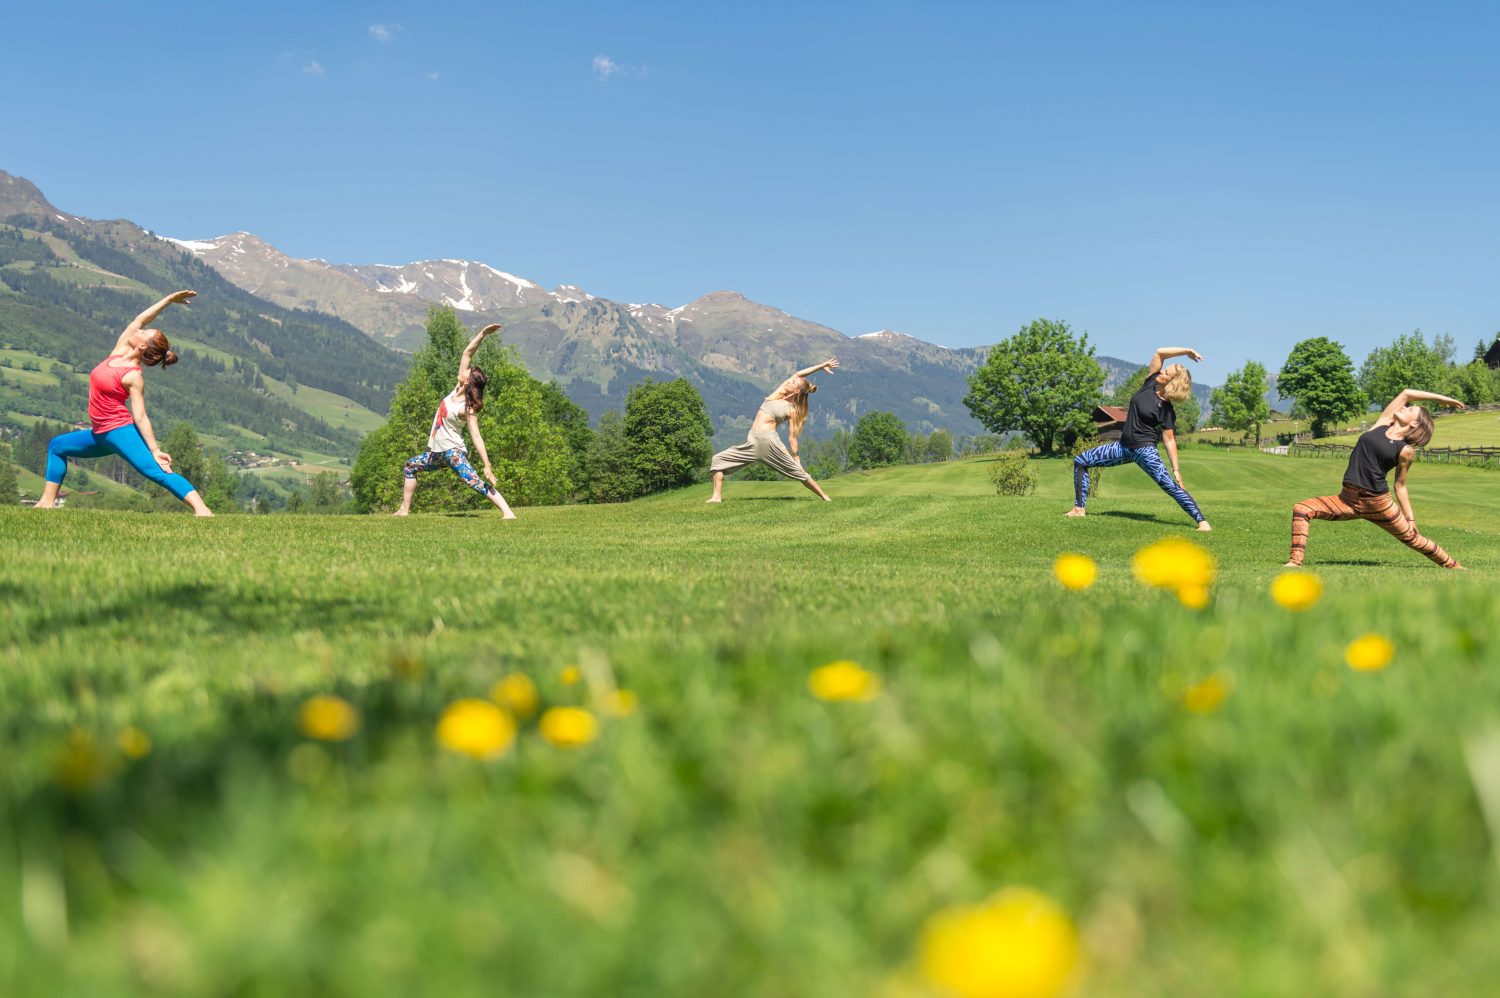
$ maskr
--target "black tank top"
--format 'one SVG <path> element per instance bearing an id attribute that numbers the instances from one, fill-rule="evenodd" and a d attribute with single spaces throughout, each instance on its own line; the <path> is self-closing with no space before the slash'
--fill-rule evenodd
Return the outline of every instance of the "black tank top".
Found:
<path id="1" fill-rule="evenodd" d="M 1385 493 L 1389 491 L 1386 478 L 1392 468 L 1397 464 L 1400 454 L 1407 445 L 1404 440 L 1390 440 L 1386 435 L 1388 426 L 1376 426 L 1360 436 L 1353 449 L 1343 482 L 1372 493 Z"/>

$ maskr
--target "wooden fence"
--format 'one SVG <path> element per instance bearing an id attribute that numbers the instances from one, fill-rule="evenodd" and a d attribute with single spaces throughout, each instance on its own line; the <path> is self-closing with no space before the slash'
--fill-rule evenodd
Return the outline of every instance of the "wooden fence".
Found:
<path id="1" fill-rule="evenodd" d="M 1500 447 L 1426 447 L 1414 448 L 1417 461 L 1485 467 L 1500 470 Z M 1322 457 L 1346 460 L 1353 448 L 1346 445 L 1326 443 L 1321 445 L 1296 442 L 1290 445 L 1287 452 L 1292 456 Z"/>

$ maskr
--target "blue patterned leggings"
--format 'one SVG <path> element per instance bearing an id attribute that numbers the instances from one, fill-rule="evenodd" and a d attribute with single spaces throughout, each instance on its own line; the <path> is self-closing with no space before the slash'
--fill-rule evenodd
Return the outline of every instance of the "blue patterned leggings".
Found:
<path id="1" fill-rule="evenodd" d="M 466 449 L 454 448 L 443 451 L 427 451 L 410 459 L 404 464 L 403 473 L 406 479 L 415 479 L 419 471 L 433 470 L 444 465 L 450 467 L 464 483 L 482 495 L 488 496 L 493 490 L 489 483 L 483 480 L 468 461 Z"/>
<path id="2" fill-rule="evenodd" d="M 1126 448 L 1117 440 L 1086 451 L 1075 458 L 1074 471 L 1076 506 L 1082 508 L 1086 506 L 1089 487 L 1089 469 L 1115 466 L 1133 462 L 1139 466 L 1197 522 L 1203 522 L 1205 518 L 1189 493 L 1176 483 L 1154 446 L 1139 448 Z"/>

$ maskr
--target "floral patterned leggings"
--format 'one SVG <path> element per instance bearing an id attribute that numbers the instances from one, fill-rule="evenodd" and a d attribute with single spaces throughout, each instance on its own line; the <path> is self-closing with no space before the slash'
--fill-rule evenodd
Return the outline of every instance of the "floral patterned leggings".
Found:
<path id="1" fill-rule="evenodd" d="M 489 495 L 494 489 L 481 478 L 469 462 L 465 448 L 454 448 L 442 451 L 427 451 L 408 460 L 404 465 L 403 472 L 405 479 L 415 479 L 419 471 L 434 470 L 444 465 L 449 467 L 471 488 L 483 495 Z"/>

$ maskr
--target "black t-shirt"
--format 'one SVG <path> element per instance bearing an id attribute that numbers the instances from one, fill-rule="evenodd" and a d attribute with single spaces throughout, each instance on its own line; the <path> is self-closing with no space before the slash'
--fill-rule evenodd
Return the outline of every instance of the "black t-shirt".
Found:
<path id="1" fill-rule="evenodd" d="M 1345 483 L 1372 493 L 1385 493 L 1389 491 L 1386 477 L 1398 461 L 1401 453 L 1407 445 L 1405 440 L 1391 440 L 1386 436 L 1387 426 L 1376 426 L 1359 437 L 1351 453 L 1350 460 L 1343 479 Z"/>
<path id="2" fill-rule="evenodd" d="M 1122 446 L 1132 449 L 1154 447 L 1159 439 L 1161 430 L 1170 429 L 1175 430 L 1175 411 L 1172 403 L 1161 399 L 1156 393 L 1159 374 L 1153 374 L 1146 378 L 1141 388 L 1132 396 L 1120 440 Z"/>

